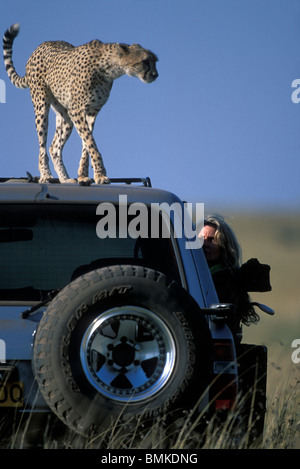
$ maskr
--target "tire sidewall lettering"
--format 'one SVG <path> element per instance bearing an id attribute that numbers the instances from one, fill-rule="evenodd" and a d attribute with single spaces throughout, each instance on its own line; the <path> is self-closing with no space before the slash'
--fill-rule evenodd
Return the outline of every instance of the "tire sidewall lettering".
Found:
<path id="1" fill-rule="evenodd" d="M 101 291 L 94 294 L 92 303 L 93 305 L 98 303 L 103 300 L 105 300 L 116 295 L 122 295 L 126 293 L 131 290 L 132 290 L 132 286 L 130 285 L 121 285 L 119 286 L 115 286 L 111 289 L 110 290 L 106 289 Z"/>

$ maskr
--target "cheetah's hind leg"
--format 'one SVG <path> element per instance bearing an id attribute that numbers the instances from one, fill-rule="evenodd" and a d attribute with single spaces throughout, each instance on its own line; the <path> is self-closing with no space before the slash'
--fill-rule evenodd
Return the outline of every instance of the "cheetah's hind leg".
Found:
<path id="1" fill-rule="evenodd" d="M 44 89 L 41 88 L 35 95 L 31 93 L 32 101 L 34 106 L 35 114 L 35 122 L 39 145 L 39 170 L 40 174 L 39 183 L 50 183 L 54 181 L 49 165 L 49 159 L 46 148 L 47 144 L 48 122 L 48 117 L 50 105 L 49 101 L 45 97 Z"/>

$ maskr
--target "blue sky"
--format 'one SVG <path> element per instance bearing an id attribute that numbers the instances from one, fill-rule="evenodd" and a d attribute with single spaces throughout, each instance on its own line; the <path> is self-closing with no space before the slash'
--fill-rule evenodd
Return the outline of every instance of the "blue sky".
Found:
<path id="1" fill-rule="evenodd" d="M 20 22 L 21 32 L 14 43 L 13 58 L 17 72 L 23 76 L 28 58 L 40 43 L 47 40 L 65 40 L 77 46 L 96 38 L 105 42 L 139 43 L 157 54 L 159 78 L 154 83 L 147 85 L 134 78 L 124 76 L 115 81 L 109 100 L 97 117 L 94 135 L 110 177 L 151 177 L 153 186 L 169 190 L 186 200 L 220 207 L 227 206 L 256 210 L 265 208 L 285 210 L 300 207 L 300 105 L 292 102 L 292 81 L 300 78 L 300 0 L 99 0 L 73 1 L 14 0 L 1 9 L 0 25 L 3 33 L 13 22 Z M 1 60 L 0 77 L 5 83 L 6 103 L 0 103 L 1 152 L 0 175 L 21 177 L 28 171 L 38 176 L 38 149 L 33 110 L 29 90 L 19 90 L 10 84 Z M 71 177 L 76 177 L 81 149 L 80 139 L 74 130 L 64 150 L 64 160 Z M 54 130 L 54 112 L 50 111 L 49 146 Z"/>

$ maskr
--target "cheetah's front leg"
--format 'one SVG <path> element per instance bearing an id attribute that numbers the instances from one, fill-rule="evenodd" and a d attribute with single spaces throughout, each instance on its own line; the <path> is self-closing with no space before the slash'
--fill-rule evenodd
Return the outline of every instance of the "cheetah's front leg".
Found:
<path id="1" fill-rule="evenodd" d="M 70 117 L 71 117 L 77 131 L 82 140 L 83 145 L 83 149 L 86 148 L 91 158 L 91 161 L 94 172 L 94 180 L 96 184 L 107 184 L 110 182 L 108 177 L 106 175 L 106 170 L 104 166 L 102 157 L 97 147 L 96 143 L 94 139 L 91 131 L 87 122 L 86 115 L 84 111 L 72 113 L 72 111 L 69 111 Z M 82 157 L 81 164 L 79 171 L 81 177 L 86 177 L 85 172 L 87 168 L 87 154 L 83 153 Z"/>
<path id="2" fill-rule="evenodd" d="M 82 140 L 82 151 L 78 172 L 78 181 L 79 183 L 88 184 L 92 183 L 93 181 L 89 176 L 89 153 L 84 142 Z M 94 125 L 96 117 L 96 113 L 92 114 L 88 114 L 86 115 L 86 119 L 89 129 L 92 134 L 94 126 Z"/>

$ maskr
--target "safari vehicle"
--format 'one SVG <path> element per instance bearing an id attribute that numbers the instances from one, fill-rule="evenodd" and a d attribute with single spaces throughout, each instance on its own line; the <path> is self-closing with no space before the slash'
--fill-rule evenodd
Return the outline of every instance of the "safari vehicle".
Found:
<path id="1" fill-rule="evenodd" d="M 21 179 L 1 179 L 0 184 L 0 239 L 1 261 L 0 286 L 0 338 L 3 345 L 0 367 L 0 412 L 14 407 L 17 413 L 53 411 L 67 427 L 84 436 L 99 430 L 115 419 L 145 415 L 154 416 L 180 408 L 196 408 L 199 414 L 211 416 L 217 411 L 233 409 L 240 393 L 244 399 L 244 411 L 248 422 L 250 411 L 258 433 L 262 432 L 265 407 L 266 347 L 238 344 L 225 322 L 232 306 L 219 303 L 209 270 L 202 250 L 193 247 L 184 230 L 178 235 L 178 220 L 187 220 L 185 204 L 172 193 L 152 188 L 149 178 L 135 179 L 112 180 L 110 185 L 42 184 Z M 146 206 L 146 220 L 147 228 L 142 227 L 140 215 Z"/>

